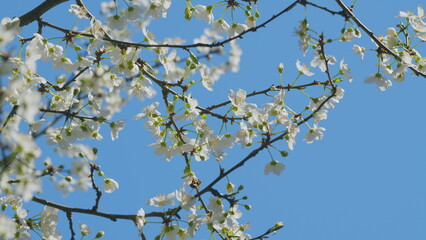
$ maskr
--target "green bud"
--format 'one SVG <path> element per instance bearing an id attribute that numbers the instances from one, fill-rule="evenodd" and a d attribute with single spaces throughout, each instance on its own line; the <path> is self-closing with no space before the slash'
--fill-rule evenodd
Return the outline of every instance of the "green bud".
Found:
<path id="1" fill-rule="evenodd" d="M 186 7 L 184 13 L 184 18 L 189 21 L 190 19 L 191 21 L 192 13 L 192 12 L 190 8 L 188 7 Z"/>
<path id="2" fill-rule="evenodd" d="M 97 239 L 102 237 L 106 234 L 105 233 L 104 231 L 100 231 L 96 234 L 95 239 Z"/>
<path id="3" fill-rule="evenodd" d="M 281 156 L 283 157 L 287 157 L 288 156 L 288 152 L 286 151 L 280 151 Z"/>

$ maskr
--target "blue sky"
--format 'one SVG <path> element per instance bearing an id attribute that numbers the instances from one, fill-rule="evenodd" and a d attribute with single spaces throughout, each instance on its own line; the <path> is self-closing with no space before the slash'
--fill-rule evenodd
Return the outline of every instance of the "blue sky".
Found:
<path id="1" fill-rule="evenodd" d="M 281 176 L 263 175 L 263 167 L 270 159 L 266 152 L 262 153 L 230 177 L 233 184 L 246 186 L 242 194 L 250 197 L 245 203 L 253 206 L 252 210 L 243 212 L 243 222 L 249 221 L 252 227 L 249 233 L 256 237 L 278 221 L 284 222 L 285 227 L 277 233 L 274 239 L 302 240 L 309 239 L 323 240 L 398 239 L 423 240 L 426 236 L 426 159 L 424 152 L 426 131 L 423 123 L 426 116 L 426 109 L 423 103 L 426 80 L 409 75 L 403 83 L 396 83 L 385 92 L 378 91 L 375 86 L 362 83 L 366 76 L 376 72 L 374 52 L 369 52 L 362 63 L 351 50 L 353 43 L 336 43 L 328 52 L 339 60 L 344 57 L 352 71 L 354 82 L 340 84 L 345 90 L 345 96 L 320 126 L 326 128 L 324 139 L 308 145 L 302 139 L 304 132 L 300 134 L 295 148 L 286 159 L 278 159 L 286 165 L 286 169 Z M 143 121 L 130 120 L 146 102 L 133 101 L 118 117 L 129 119 L 118 140 L 95 143 L 100 149 L 99 163 L 107 174 L 120 183 L 120 188 L 112 194 L 104 194 L 100 210 L 115 213 L 134 214 L 142 206 L 147 212 L 157 209 L 145 206 L 146 200 L 158 194 L 171 192 L 180 187 L 181 170 L 175 171 L 183 165 L 178 158 L 169 163 L 152 154 L 153 149 L 145 147 L 153 141 L 143 128 Z M 310 63 L 310 55 L 304 58 L 297 49 L 297 40 L 293 35 L 293 30 L 306 14 L 313 28 L 331 37 L 343 27 L 343 20 L 338 16 L 330 16 L 310 7 L 305 11 L 300 5 L 292 11 L 255 33 L 248 34 L 238 43 L 244 52 L 240 72 L 226 76 L 217 83 L 213 94 L 202 89 L 198 94 L 200 102 L 208 103 L 212 99 L 226 99 L 229 89 L 244 88 L 248 92 L 278 83 L 279 77 L 275 68 L 279 62 L 285 62 L 284 80 L 292 81 L 296 75 L 295 60 Z M 416 0 L 358 1 L 354 13 L 376 34 L 385 34 L 388 27 L 394 26 L 403 20 L 394 16 L 401 10 L 415 10 L 420 1 Z M 107 232 L 105 239 L 136 239 L 137 232 L 130 222 L 120 221 L 116 223 L 94 217 L 75 215 L 75 222 L 87 223 L 94 231 L 103 230 Z M 198 36 L 204 26 L 200 22 L 192 28 L 185 27 L 185 22 L 176 20 L 171 28 L 170 22 L 162 20 L 154 31 L 160 37 L 182 34 L 189 37 Z M 84 195 L 76 193 L 65 199 L 46 190 L 45 198 L 59 203 L 87 207 L 91 206 L 94 194 L 90 192 Z M 19 16 L 37 4 L 33 1 L 17 0 L 0 8 L 0 16 Z M 259 2 L 263 20 L 287 6 L 289 1 L 274 1 L 270 3 Z M 218 172 L 217 164 L 212 163 L 196 164 L 197 174 L 205 183 Z M 236 146 L 230 152 L 229 165 L 236 162 L 248 153 Z M 179 19 L 184 11 L 181 7 L 173 6 L 169 13 L 169 19 Z M 375 47 L 363 34 L 363 39 L 354 43 L 371 48 Z M 61 226 L 64 237 L 68 239 L 69 233 L 65 221 Z M 56 10 L 68 14 L 66 2 Z M 45 20 L 55 22 L 58 15 L 46 15 Z M 155 224 L 148 224 L 146 228 L 149 237 L 150 228 L 156 229 Z M 207 235 L 201 235 L 196 239 L 210 239 Z M 63 17 L 59 23 L 66 24 L 67 18 Z M 223 190 L 224 182 L 220 182 L 218 188 Z M 35 204 L 28 204 L 36 209 L 41 209 Z M 420 52 L 426 54 L 424 45 Z M 333 3 L 329 8 L 338 9 Z M 325 78 L 317 73 L 319 79 Z M 29 28 L 36 29 L 32 24 Z"/>

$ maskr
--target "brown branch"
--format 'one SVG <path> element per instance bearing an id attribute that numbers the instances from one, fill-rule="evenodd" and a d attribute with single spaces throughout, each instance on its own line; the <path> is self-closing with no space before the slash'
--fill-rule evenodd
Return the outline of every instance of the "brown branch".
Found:
<path id="1" fill-rule="evenodd" d="M 246 34 L 250 32 L 256 32 L 259 28 L 266 27 L 266 25 L 280 16 L 285 13 L 289 11 L 293 8 L 298 4 L 298 0 L 296 0 L 286 8 L 280 12 L 274 15 L 260 25 L 248 29 L 235 36 L 219 42 L 211 43 L 200 43 L 183 45 L 169 44 L 145 44 L 129 42 L 116 40 L 108 37 L 104 37 L 103 40 L 111 42 L 115 45 L 129 47 L 135 47 L 154 48 L 165 47 L 176 48 L 189 49 L 187 48 L 206 47 L 211 48 L 218 47 L 222 46 L 234 40 L 242 38 Z M 47 22 L 42 20 L 42 23 L 47 26 L 66 33 L 70 33 L 83 36 L 90 37 L 95 37 L 91 34 L 83 33 L 81 32 L 73 31 L 59 27 Z"/>
<path id="2" fill-rule="evenodd" d="M 71 234 L 71 240 L 75 240 L 75 232 L 73 226 L 72 216 L 72 212 L 66 212 L 66 215 L 69 222 L 69 226 Z"/>
<path id="3" fill-rule="evenodd" d="M 303 1 L 302 5 L 310 5 L 314 7 L 318 8 L 327 12 L 328 12 L 333 15 L 340 15 L 344 17 L 346 16 L 346 15 L 343 10 L 338 12 L 339 11 L 334 11 L 327 8 L 323 6 L 321 6 L 317 4 L 307 1 Z"/>
<path id="4" fill-rule="evenodd" d="M 251 93 L 246 95 L 246 97 L 250 97 L 263 94 L 266 94 L 271 91 L 280 90 L 282 89 L 287 90 L 296 89 L 301 90 L 307 87 L 311 86 L 322 85 L 324 86 L 328 84 L 328 81 L 324 81 L 322 82 L 315 80 L 312 82 L 307 84 L 297 85 L 290 85 L 290 84 L 286 86 L 277 86 L 273 85 L 270 87 L 266 89 L 259 91 L 254 91 Z M 208 110 L 207 111 L 221 107 L 225 106 L 231 103 L 231 101 L 226 101 L 221 103 L 210 106 L 206 108 L 202 111 Z"/>
<path id="5" fill-rule="evenodd" d="M 58 5 L 64 2 L 66 2 L 69 0 L 46 0 L 38 6 L 20 17 L 19 16 L 20 22 L 20 26 L 22 27 L 27 25 L 38 19 L 46 12 Z"/>
<path id="6" fill-rule="evenodd" d="M 137 215 L 114 214 L 110 213 L 100 212 L 96 210 L 90 209 L 76 208 L 63 205 L 40 198 L 33 196 L 32 201 L 36 202 L 43 205 L 52 207 L 60 210 L 66 212 L 78 213 L 91 215 L 98 216 L 109 219 L 113 221 L 117 221 L 119 219 L 135 221 Z M 163 218 L 164 216 L 171 215 L 175 215 L 176 213 L 176 209 L 170 209 L 164 212 L 153 212 L 147 213 L 146 212 L 145 217 L 158 217 Z"/>
<path id="7" fill-rule="evenodd" d="M 39 110 L 40 112 L 49 113 L 54 113 L 61 114 L 67 117 L 68 118 L 77 118 L 81 120 L 88 120 L 97 121 L 101 118 L 94 116 L 96 117 L 82 116 L 78 115 L 77 116 L 78 112 L 72 112 L 69 110 L 55 110 L 40 108 Z"/>
<path id="8" fill-rule="evenodd" d="M 102 195 L 102 192 L 97 185 L 94 179 L 94 171 L 98 169 L 99 169 L 99 167 L 92 163 L 90 163 L 90 173 L 89 177 L 90 177 L 92 183 L 92 187 L 95 191 L 96 193 L 96 197 L 94 207 L 93 205 L 92 210 L 97 211 L 99 206 L 100 199 Z"/>

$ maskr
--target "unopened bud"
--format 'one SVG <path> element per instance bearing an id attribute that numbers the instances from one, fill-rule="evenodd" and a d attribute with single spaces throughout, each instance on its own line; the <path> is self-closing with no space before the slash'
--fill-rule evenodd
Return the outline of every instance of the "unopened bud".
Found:
<path id="1" fill-rule="evenodd" d="M 278 65 L 277 69 L 278 68 L 279 73 L 282 73 L 284 69 L 284 66 L 282 62 Z"/>

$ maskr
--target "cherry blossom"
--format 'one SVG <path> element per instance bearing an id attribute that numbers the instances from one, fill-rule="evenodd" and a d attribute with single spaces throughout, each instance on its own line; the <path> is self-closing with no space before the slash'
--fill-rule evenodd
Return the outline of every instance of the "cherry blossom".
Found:
<path id="1" fill-rule="evenodd" d="M 140 234 L 142 233 L 143 226 L 145 225 L 145 211 L 141 208 L 140 208 L 137 213 L 135 223 L 136 224 Z"/>
<path id="2" fill-rule="evenodd" d="M 79 224 L 80 229 L 82 236 L 86 236 L 91 234 L 91 231 L 87 224 Z"/>
<path id="3" fill-rule="evenodd" d="M 392 82 L 389 80 L 383 77 L 381 73 L 377 73 L 373 75 L 370 75 L 366 78 L 364 82 L 368 84 L 376 84 L 377 88 L 381 91 L 383 91 L 387 90 L 388 87 L 392 86 Z"/>
<path id="4" fill-rule="evenodd" d="M 0 235 L 1 237 L 6 239 L 10 239 L 14 237 L 16 232 L 16 224 L 14 220 L 10 218 L 3 214 L 0 214 Z"/>
<path id="5" fill-rule="evenodd" d="M 230 28 L 230 27 L 226 21 L 224 19 L 220 18 L 212 23 L 212 26 L 213 30 L 217 31 L 222 34 L 227 33 Z"/>
<path id="6" fill-rule="evenodd" d="M 306 134 L 304 139 L 308 144 L 312 143 L 316 140 L 321 140 L 323 137 L 323 131 L 325 131 L 325 128 L 321 127 L 317 127 L 315 125 L 313 129 L 312 127 Z"/>
<path id="7" fill-rule="evenodd" d="M 104 181 L 104 191 L 107 193 L 111 193 L 118 189 L 119 188 L 119 184 L 113 179 L 109 178 L 105 178 Z"/>
<path id="8" fill-rule="evenodd" d="M 310 76 L 314 75 L 314 73 L 310 72 L 309 69 L 311 69 L 304 64 L 302 66 L 299 60 L 296 61 L 296 66 L 299 72 L 299 74 Z"/>
<path id="9" fill-rule="evenodd" d="M 197 5 L 195 7 L 196 10 L 193 12 L 194 16 L 196 16 L 197 19 L 203 19 L 205 20 L 207 24 L 212 24 L 213 20 L 214 20 L 214 16 L 212 13 L 212 8 L 211 6 Z"/>
<path id="10" fill-rule="evenodd" d="M 285 169 L 285 165 L 277 161 L 274 160 L 265 165 L 264 172 L 265 175 L 272 173 L 276 175 L 281 175 L 282 171 Z"/>
<path id="11" fill-rule="evenodd" d="M 42 212 L 41 213 L 41 233 L 42 231 L 44 237 L 48 239 L 56 240 L 60 240 L 62 238 L 62 234 L 61 233 L 56 231 L 56 229 L 58 222 L 58 209 L 46 206 Z"/>
<path id="12" fill-rule="evenodd" d="M 165 194 L 161 194 L 155 197 L 148 200 L 147 203 L 147 204 L 151 206 L 161 207 L 171 204 L 169 205 L 173 205 L 174 204 L 174 200 L 173 200 L 175 196 L 175 192 L 171 193 L 166 196 Z"/>
<path id="13" fill-rule="evenodd" d="M 1 21 L 0 28 L 0 32 L 2 32 L 2 35 L 0 39 L 0 49 L 3 48 L 12 41 L 21 30 L 19 26 L 19 19 L 17 18 L 12 19 L 8 18 L 3 18 Z"/>
<path id="14" fill-rule="evenodd" d="M 316 52 L 316 56 L 312 59 L 311 64 L 312 67 L 317 67 L 323 72 L 325 72 L 327 68 L 327 64 L 332 65 L 336 64 L 336 60 L 334 56 L 324 56 L 320 53 Z M 305 75 L 311 76 L 309 75 L 304 72 Z M 299 68 L 298 66 L 299 71 L 302 72 Z"/>
<path id="15" fill-rule="evenodd" d="M 297 68 L 289 68 L 279 63 L 272 78 L 264 71 L 268 69 L 256 65 L 244 71 L 257 71 L 266 77 L 256 81 L 263 82 L 268 86 L 253 89 L 241 83 L 238 90 L 229 90 L 227 97 L 212 90 L 220 91 L 227 87 L 228 82 L 214 85 L 227 74 L 237 81 L 244 47 L 238 40 L 262 32 L 261 27 L 269 28 L 270 23 L 293 8 L 288 8 L 269 18 L 260 15 L 262 1 L 228 1 L 195 5 L 190 1 L 181 2 L 184 20 L 203 19 L 208 26 L 202 31 L 190 28 L 196 37 L 186 39 L 158 31 L 156 26 L 162 22 L 169 24 L 167 13 L 171 6 L 171 0 L 136 0 L 121 2 L 112 1 L 101 3 L 100 15 L 79 1 L 66 9 L 74 20 L 60 26 L 42 19 L 39 11 L 33 11 L 14 19 L 3 18 L 0 25 L 0 76 L 5 80 L 1 90 L 3 101 L 0 134 L 3 158 L 0 179 L 0 202 L 3 212 L 0 216 L 0 238 L 30 239 L 36 230 L 43 239 L 62 239 L 62 234 L 56 230 L 60 219 L 67 221 L 73 239 L 78 237 L 74 213 L 94 215 L 101 218 L 132 220 L 141 238 L 145 239 L 145 229 L 157 223 L 158 237 L 168 239 L 198 239 L 197 231 L 207 229 L 213 238 L 228 239 L 251 239 L 250 224 L 242 222 L 243 211 L 251 208 L 250 198 L 243 196 L 243 186 L 235 186 L 234 174 L 248 161 L 259 160 L 260 152 L 269 152 L 270 159 L 263 169 L 264 174 L 281 175 L 285 169 L 284 160 L 290 157 L 300 133 L 307 144 L 323 139 L 325 128 L 319 126 L 344 97 L 343 78 L 351 82 L 352 74 L 340 51 L 336 52 L 332 45 L 360 38 L 371 39 L 377 47 L 373 49 L 353 45 L 352 50 L 362 58 L 373 51 L 379 63 L 371 68 L 378 73 L 367 76 L 364 83 L 375 84 L 381 92 L 392 86 L 392 81 L 401 82 L 413 74 L 419 76 L 426 73 L 426 61 L 420 51 L 420 46 L 426 38 L 426 27 L 423 7 L 419 5 L 416 12 L 408 11 L 399 13 L 398 17 L 406 18 L 405 22 L 387 29 L 384 35 L 370 32 L 351 12 L 342 8 L 341 12 L 344 29 L 324 32 L 309 24 L 311 17 L 306 16 L 299 22 L 294 31 L 304 60 L 310 67 L 298 60 L 297 56 L 285 56 L 287 60 L 292 57 Z M 180 164 L 181 178 L 177 180 L 178 186 L 168 194 L 160 194 L 146 201 L 146 205 L 163 208 L 149 213 L 141 207 L 134 215 L 112 214 L 102 204 L 102 213 L 97 209 L 103 193 L 117 194 L 118 182 L 108 177 L 110 169 L 102 168 L 103 154 L 98 154 L 98 146 L 102 146 L 103 135 L 109 134 L 114 141 L 133 120 L 145 136 L 151 137 L 148 147 L 153 159 L 164 159 L 163 164 Z M 65 197 L 74 194 L 75 190 L 94 190 L 96 198 L 89 211 L 43 198 L 42 189 L 48 192 L 51 186 Z M 38 219 L 25 207 L 30 200 L 45 206 Z M 252 238 L 266 238 L 285 225 L 280 221 L 261 235 Z M 88 225 L 79 223 L 81 237 L 91 235 Z M 208 164 L 216 164 L 218 171 L 199 171 Z M 46 11 L 60 11 L 55 9 L 48 0 L 43 6 Z M 39 26 L 32 32 L 25 25 L 36 22 Z M 140 112 L 126 106 L 139 103 Z M 106 233 L 100 230 L 93 238 L 102 238 Z M 235 151 L 245 151 L 240 159 Z M 284 157 L 283 162 L 277 161 L 275 157 Z M 47 65 L 52 72 L 43 72 Z M 321 72 L 318 77 L 312 78 L 315 72 Z M 45 152 L 45 142 L 51 150 Z M 237 144 L 242 148 L 232 149 Z M 319 10 L 330 9 L 320 6 Z"/>
<path id="16" fill-rule="evenodd" d="M 355 53 L 360 55 L 362 61 L 364 58 L 364 56 L 365 48 L 358 45 L 354 45 L 352 49 Z"/>

